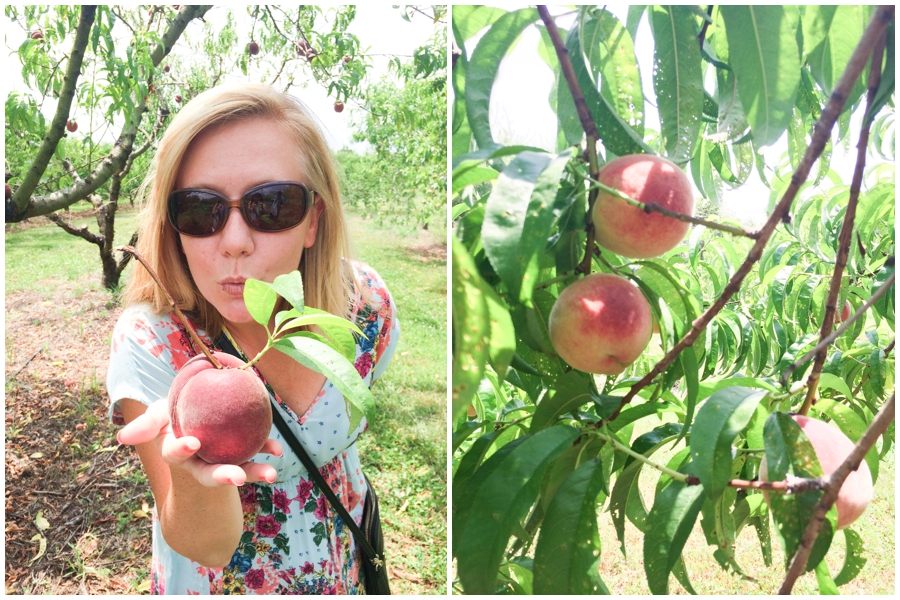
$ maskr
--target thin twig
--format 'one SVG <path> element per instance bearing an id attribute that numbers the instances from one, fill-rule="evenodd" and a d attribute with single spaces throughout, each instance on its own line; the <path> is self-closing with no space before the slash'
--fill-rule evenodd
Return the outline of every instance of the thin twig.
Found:
<path id="1" fill-rule="evenodd" d="M 779 222 L 788 217 L 790 207 L 800 188 L 806 180 L 813 165 L 823 151 L 833 127 L 845 104 L 852 88 L 861 73 L 876 42 L 883 34 L 893 16 L 894 6 L 887 6 L 878 8 L 851 57 L 831 96 L 814 128 L 814 133 L 802 159 L 791 179 L 791 183 L 759 233 L 759 237 L 742 265 L 732 277 L 719 298 L 695 321 L 686 335 L 655 365 L 653 369 L 631 388 L 609 420 L 614 420 L 624 406 L 632 400 L 638 393 L 666 370 L 685 348 L 692 346 L 714 316 L 722 310 L 730 299 L 739 289 L 754 264 L 761 258 L 763 250 Z"/>
<path id="2" fill-rule="evenodd" d="M 867 430 L 855 445 L 850 454 L 837 470 L 826 477 L 829 481 L 824 493 L 814 510 L 813 516 L 802 537 L 798 548 L 792 559 L 784 581 L 778 592 L 780 594 L 789 594 L 796 580 L 804 571 L 814 543 L 824 522 L 826 514 L 836 500 L 841 487 L 851 471 L 855 471 L 860 465 L 866 454 L 874 445 L 878 437 L 882 435 L 894 420 L 895 395 L 893 394 L 875 417 Z"/>
<path id="3" fill-rule="evenodd" d="M 656 212 L 668 217 L 687 223 L 706 226 L 707 228 L 724 231 L 733 235 L 754 239 L 758 239 L 759 235 L 759 231 L 751 232 L 739 227 L 722 224 L 695 217 L 674 211 L 664 207 L 655 202 L 651 203 L 643 203 L 633 199 L 616 189 L 608 186 L 598 181 L 592 179 L 591 184 L 592 188 L 596 187 L 623 200 L 627 203 L 642 210 L 647 213 Z"/>
<path id="4" fill-rule="evenodd" d="M 825 306 L 826 310 L 821 328 L 820 339 L 827 339 L 831 333 L 836 304 L 841 287 L 842 276 L 848 261 L 850 246 L 853 240 L 853 226 L 864 173 L 869 136 L 869 125 L 864 123 L 861 129 L 857 149 L 857 158 L 849 192 L 849 197 L 839 237 L 839 245 Z M 799 410 L 799 414 L 806 416 L 817 394 L 819 378 L 827 356 L 827 346 L 817 350 L 812 370 L 808 377 L 808 387 L 805 399 Z M 872 52 L 867 98 L 867 109 L 871 107 L 879 85 L 886 34 L 879 38 Z"/>
<path id="5" fill-rule="evenodd" d="M 882 286 L 850 317 L 835 331 L 831 333 L 828 337 L 820 341 L 818 345 L 802 357 L 790 365 L 784 372 L 781 379 L 782 385 L 786 385 L 791 373 L 800 365 L 808 361 L 819 352 L 825 348 L 841 335 L 857 320 L 862 317 L 869 308 L 893 285 L 895 278 L 895 274 L 891 274 Z"/>

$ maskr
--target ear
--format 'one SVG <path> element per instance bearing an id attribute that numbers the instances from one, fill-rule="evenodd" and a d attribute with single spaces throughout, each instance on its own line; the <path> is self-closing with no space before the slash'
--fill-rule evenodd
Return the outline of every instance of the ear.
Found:
<path id="1" fill-rule="evenodd" d="M 317 196 L 314 204 L 312 213 L 309 216 L 310 220 L 304 242 L 304 248 L 309 248 L 314 245 L 316 238 L 320 217 L 324 210 L 324 203 Z"/>

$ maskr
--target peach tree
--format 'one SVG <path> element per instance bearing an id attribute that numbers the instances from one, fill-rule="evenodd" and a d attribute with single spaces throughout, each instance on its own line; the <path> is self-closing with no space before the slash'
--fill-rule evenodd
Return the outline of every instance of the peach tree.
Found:
<path id="1" fill-rule="evenodd" d="M 722 569 L 749 578 L 735 556 L 735 541 L 744 529 L 753 528 L 765 563 L 772 563 L 772 538 L 778 538 L 785 555 L 783 592 L 789 592 L 800 574 L 813 570 L 821 593 L 832 593 L 858 575 L 865 561 L 863 540 L 852 526 L 839 530 L 835 503 L 847 474 L 868 470 L 875 481 L 894 440 L 894 174 L 892 164 L 865 167 L 868 158 L 893 162 L 894 7 L 806 6 L 633 6 L 619 17 L 604 8 L 584 6 L 557 18 L 542 6 L 509 11 L 481 6 L 453 8 L 452 135 L 453 476 L 452 543 L 457 591 L 468 593 L 608 593 L 600 566 L 601 548 L 597 520 L 611 519 L 624 555 L 626 520 L 643 533 L 642 560 L 650 592 L 667 594 L 671 576 L 691 592 L 690 564 L 681 553 L 689 536 L 700 536 Z M 565 289 L 596 273 L 617 275 L 639 290 L 651 309 L 655 332 L 641 355 L 607 375 L 586 372 L 567 364 L 579 327 L 561 344 L 551 336 L 553 307 Z M 534 70 L 550 67 L 556 80 L 547 100 L 557 118 L 553 149 L 501 144 L 491 118 L 492 90 L 509 52 L 532 29 L 540 35 Z M 597 244 L 614 217 L 593 207 L 602 195 L 616 196 L 641 219 L 660 218 L 691 228 L 676 247 L 652 257 L 628 258 Z M 627 191 L 628 178 L 605 178 L 604 166 L 631 155 L 656 155 L 674 163 L 693 184 L 695 214 L 671 209 L 653 195 L 637 197 L 654 172 Z M 755 172 L 770 195 L 766 219 L 756 230 L 726 216 L 722 203 Z M 829 423 L 826 438 L 849 437 L 849 450 L 825 473 L 831 447 L 797 424 L 807 415 Z M 652 35 L 652 90 L 643 87 L 635 45 L 637 27 L 646 18 Z M 835 146 L 857 146 L 852 182 L 843 182 L 831 163 Z M 841 571 L 831 574 L 824 560 L 838 536 L 845 537 L 846 557 Z M 612 309 L 597 296 L 582 297 L 597 321 Z M 767 158 L 765 149 L 786 138 L 787 153 L 779 163 Z M 652 470 L 659 473 L 651 498 L 640 490 L 640 481 Z M 623 338 L 632 334 L 624 309 L 615 313 Z M 586 337 L 601 327 L 587 318 L 580 327 Z M 646 116 L 658 111 L 658 132 Z M 579 311 L 567 300 L 565 314 Z M 851 315 L 838 315 L 848 301 Z"/>

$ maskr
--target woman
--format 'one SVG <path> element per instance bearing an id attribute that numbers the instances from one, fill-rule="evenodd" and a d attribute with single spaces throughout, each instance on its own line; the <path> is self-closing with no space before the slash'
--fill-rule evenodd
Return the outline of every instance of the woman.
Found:
<path id="1" fill-rule="evenodd" d="M 248 277 L 268 281 L 300 267 L 307 305 L 356 320 L 368 337 L 359 339 L 355 367 L 369 384 L 384 371 L 396 345 L 399 330 L 391 298 L 379 276 L 366 266 L 349 262 L 348 236 L 339 196 L 339 181 L 329 149 L 307 110 L 296 100 L 265 85 L 242 85 L 209 89 L 182 108 L 167 129 L 143 189 L 148 191 L 140 226 L 138 248 L 210 347 L 223 332 L 246 357 L 254 357 L 266 343 L 266 331 L 251 318 L 242 299 L 243 283 Z M 355 540 L 275 429 L 260 454 L 244 465 L 209 465 L 195 456 L 200 441 L 190 436 L 175 439 L 169 424 L 165 397 L 177 371 L 198 351 L 146 270 L 137 266 L 126 292 L 127 307 L 115 328 L 107 382 L 113 422 L 126 425 L 119 433 L 119 442 L 135 445 L 154 494 L 152 592 L 158 593 L 355 593 L 363 591 Z M 256 365 L 258 373 L 275 392 L 279 410 L 355 521 L 361 520 L 366 488 L 354 442 L 366 423 L 350 432 L 343 397 L 325 378 L 277 351 L 268 351 Z"/>

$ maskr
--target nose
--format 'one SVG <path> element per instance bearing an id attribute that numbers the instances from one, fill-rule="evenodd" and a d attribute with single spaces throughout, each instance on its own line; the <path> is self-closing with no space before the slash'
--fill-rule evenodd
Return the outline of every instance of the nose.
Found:
<path id="1" fill-rule="evenodd" d="M 219 243 L 222 253 L 229 256 L 238 256 L 250 254 L 254 249 L 253 238 L 251 229 L 247 224 L 240 211 L 239 206 L 232 205 L 226 208 L 224 216 L 226 220 L 224 227 L 219 232 Z M 231 209 L 237 209 L 239 214 L 235 215 Z"/>

